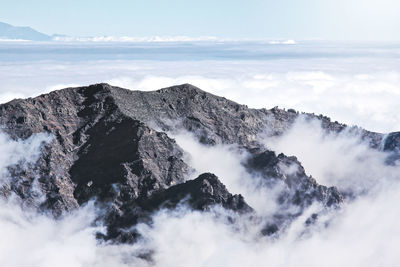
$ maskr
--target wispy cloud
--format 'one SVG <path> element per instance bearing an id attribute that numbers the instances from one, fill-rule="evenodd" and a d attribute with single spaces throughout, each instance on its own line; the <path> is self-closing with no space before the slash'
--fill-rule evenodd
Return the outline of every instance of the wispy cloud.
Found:
<path id="1" fill-rule="evenodd" d="M 97 211 L 91 204 L 56 220 L 31 210 L 21 209 L 17 202 L 0 202 L 0 233 L 7 242 L 0 242 L 0 257 L 7 266 L 136 266 L 205 266 L 258 266 L 262 265 L 279 266 L 331 266 L 345 265 L 362 266 L 390 265 L 400 261 L 396 251 L 400 235 L 395 224 L 400 218 L 397 208 L 400 186 L 397 167 L 380 164 L 381 157 L 361 143 L 355 141 L 356 136 L 323 136 L 319 125 L 299 121 L 292 131 L 278 139 L 271 139 L 269 144 L 278 148 L 290 147 L 299 143 L 299 138 L 307 143 L 307 150 L 301 150 L 300 160 L 309 158 L 306 165 L 311 171 L 323 176 L 338 168 L 337 177 L 350 179 L 352 184 L 360 183 L 367 172 L 379 174 L 379 186 L 363 187 L 371 190 L 344 204 L 341 209 L 321 213 L 315 224 L 306 228 L 305 220 L 322 208 L 314 204 L 299 217 L 278 237 L 263 237 L 260 233 L 260 224 L 219 208 L 204 212 L 193 211 L 183 206 L 174 211 L 162 210 L 153 215 L 153 224 L 139 224 L 136 228 L 143 238 L 133 245 L 118 245 L 98 242 L 95 238 L 95 232 L 104 230 L 101 225 L 92 223 L 96 217 Z M 267 188 L 255 188 L 252 182 L 254 178 L 241 167 L 241 162 L 246 155 L 238 152 L 236 147 L 222 145 L 210 147 L 199 144 L 192 135 L 182 132 L 173 134 L 177 141 L 188 153 L 186 160 L 194 166 L 199 173 L 206 170 L 216 172 L 231 191 L 244 194 L 249 203 L 264 216 L 268 217 L 268 211 L 279 209 L 274 200 L 274 192 Z M 23 143 L 4 139 L 1 152 L 18 154 Z M 34 145 L 43 139 L 36 138 L 38 142 L 28 141 L 33 161 L 40 151 L 39 147 Z M 152 263 L 145 261 L 141 256 L 145 252 L 152 252 Z M 340 179 L 332 180 L 318 180 L 334 182 L 340 186 L 348 184 Z M 327 163 L 320 165 L 317 156 L 327 159 Z M 316 132 L 307 139 L 307 128 Z M 226 220 L 227 216 L 235 218 L 234 222 Z"/>

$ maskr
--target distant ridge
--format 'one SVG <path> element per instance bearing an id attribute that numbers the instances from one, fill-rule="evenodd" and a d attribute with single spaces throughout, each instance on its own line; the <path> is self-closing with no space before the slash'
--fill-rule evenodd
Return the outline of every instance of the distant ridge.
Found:
<path id="1" fill-rule="evenodd" d="M 48 35 L 27 26 L 16 26 L 6 23 L 0 21 L 0 40 L 15 41 L 41 41 L 76 42 L 113 42 L 136 43 L 148 43 L 183 42 L 235 42 L 239 41 L 246 42 L 250 41 L 265 42 L 271 45 L 294 45 L 298 43 L 293 39 L 283 40 L 275 40 L 266 38 L 250 39 L 246 38 L 242 39 L 222 38 L 214 36 L 187 36 L 183 35 L 171 36 L 115 36 L 108 35 L 100 36 L 71 36 L 63 34 L 56 34 Z"/>
<path id="2" fill-rule="evenodd" d="M 43 33 L 37 31 L 29 27 L 26 27 L 14 26 L 6 23 L 0 22 L 0 39 L 15 40 L 20 40 L 41 41 L 48 41 L 52 40 L 52 37 Z"/>

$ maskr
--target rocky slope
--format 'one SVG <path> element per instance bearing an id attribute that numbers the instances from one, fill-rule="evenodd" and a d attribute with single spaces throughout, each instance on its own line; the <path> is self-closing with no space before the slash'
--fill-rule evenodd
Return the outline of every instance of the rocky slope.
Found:
<path id="1" fill-rule="evenodd" d="M 150 92 L 132 91 L 104 84 L 98 84 L 87 87 L 69 88 L 32 98 L 14 100 L 0 106 L 0 125 L 11 138 L 24 140 L 36 133 L 48 132 L 54 137 L 51 143 L 43 145 L 41 157 L 27 171 L 16 166 L 9 166 L 11 179 L 2 185 L 2 196 L 8 196 L 14 193 L 43 212 L 50 212 L 56 217 L 75 209 L 93 199 L 104 211 L 99 219 L 104 221 L 107 227 L 107 233 L 98 237 L 118 242 L 134 242 L 137 236 L 135 231 L 126 231 L 140 221 L 150 220 L 151 214 L 161 208 L 173 209 L 182 202 L 194 209 L 205 211 L 216 205 L 241 213 L 254 213 L 253 209 L 247 204 L 241 195 L 232 195 L 214 174 L 204 174 L 193 180 L 185 181 L 194 170 L 185 160 L 184 151 L 167 133 L 182 128 L 195 134 L 199 142 L 209 146 L 220 144 L 234 144 L 251 155 L 243 164 L 249 172 L 262 177 L 270 187 L 280 183 L 284 188 L 278 200 L 283 206 L 296 205 L 300 211 L 295 214 L 286 214 L 288 219 L 300 215 L 302 210 L 316 200 L 326 207 L 338 207 L 343 200 L 341 193 L 334 187 L 320 185 L 308 175 L 296 158 L 281 154 L 277 155 L 258 142 L 260 134 L 270 136 L 282 134 L 291 126 L 300 114 L 294 110 L 266 109 L 252 109 L 229 100 L 205 92 L 189 84 L 181 85 Z M 344 130 L 357 131 L 376 149 L 398 150 L 398 134 L 391 134 L 386 140 L 384 135 L 332 122 L 327 117 L 304 114 L 307 119 L 315 118 L 320 120 L 327 132 L 340 132 Z M 281 215 L 278 221 L 263 232 L 268 235 L 278 231 L 283 220 Z M 45 198 L 39 198 L 35 190 L 30 190 L 34 184 L 38 186 Z M 287 172 L 287 166 L 296 166 L 295 171 Z"/>

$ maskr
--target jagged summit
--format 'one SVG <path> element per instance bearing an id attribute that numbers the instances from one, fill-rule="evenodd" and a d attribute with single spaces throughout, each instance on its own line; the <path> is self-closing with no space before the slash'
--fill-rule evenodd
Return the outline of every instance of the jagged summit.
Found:
<path id="1" fill-rule="evenodd" d="M 201 143 L 211 146 L 218 144 L 234 144 L 249 154 L 248 161 L 243 163 L 249 172 L 262 177 L 268 185 L 281 184 L 284 189 L 279 199 L 281 205 L 295 205 L 301 210 L 317 201 L 328 207 L 337 207 L 343 200 L 343 195 L 334 187 L 324 187 L 306 174 L 304 169 L 295 157 L 290 157 L 267 150 L 258 140 L 258 136 L 266 130 L 272 135 L 279 135 L 289 129 L 299 115 L 296 111 L 277 109 L 251 109 L 246 106 L 206 92 L 190 84 L 185 84 L 148 92 L 128 90 L 102 83 L 83 87 L 62 89 L 33 98 L 16 100 L 0 105 L 0 121 L 3 131 L 15 139 L 25 139 L 36 133 L 47 132 L 54 137 L 52 142 L 44 146 L 41 156 L 28 172 L 21 170 L 22 166 L 10 166 L 11 181 L 1 188 L 2 195 L 10 195 L 12 191 L 21 198 L 37 205 L 38 209 L 51 212 L 56 216 L 78 208 L 92 199 L 96 199 L 96 204 L 104 207 L 103 219 L 108 227 L 108 232 L 103 238 L 121 242 L 134 242 L 136 234 L 127 230 L 156 210 L 167 206 L 172 207 L 189 196 L 188 204 L 194 209 L 205 210 L 214 205 L 241 212 L 251 212 L 251 208 L 240 195 L 231 195 L 226 187 L 212 174 L 205 174 L 192 181 L 186 181 L 194 169 L 185 161 L 184 152 L 169 134 L 170 130 L 183 129 L 194 134 Z M 329 120 L 329 118 L 315 116 L 328 131 L 340 132 L 347 126 Z M 382 135 L 365 131 L 365 136 L 373 142 L 384 139 Z M 31 189 L 35 183 L 46 198 L 38 199 Z M 280 222 L 300 214 L 279 214 Z M 297 165 L 297 172 L 287 173 L 284 166 Z M 273 229 L 280 229 L 278 222 Z"/>
<path id="2" fill-rule="evenodd" d="M 67 92 L 69 93 L 74 92 L 87 95 L 93 94 L 101 92 L 107 93 L 107 92 L 115 96 L 122 94 L 131 95 L 129 94 L 145 93 L 143 94 L 152 93 L 156 93 L 170 95 L 179 94 L 183 97 L 188 97 L 193 96 L 199 94 L 205 94 L 214 97 L 223 99 L 227 100 L 223 97 L 220 97 L 207 92 L 191 84 L 187 83 L 163 88 L 151 91 L 144 91 L 127 89 L 116 86 L 111 85 L 107 83 L 97 83 L 92 85 L 77 87 L 71 87 L 54 90 L 54 91 L 40 95 L 37 97 L 46 96 L 55 96 L 64 94 Z"/>
<path id="3" fill-rule="evenodd" d="M 170 129 L 171 122 L 178 123 L 185 129 L 199 134 L 201 142 L 206 144 L 227 143 L 237 143 L 241 145 L 252 146 L 259 133 L 267 129 L 270 135 L 278 135 L 289 129 L 300 113 L 291 110 L 287 111 L 276 107 L 271 109 L 252 109 L 225 98 L 208 93 L 190 84 L 184 84 L 161 89 L 154 91 L 132 91 L 102 83 L 83 87 L 61 89 L 32 99 L 11 101 L 8 105 L 20 103 L 30 103 L 30 104 L 51 102 L 56 104 L 60 102 L 76 111 L 76 107 L 102 105 L 108 108 L 117 109 L 128 117 L 136 119 L 148 124 L 155 124 L 165 130 Z M 317 116 L 313 114 L 302 114 L 307 117 L 320 120 L 324 128 L 332 132 L 339 132 L 349 127 L 337 122 L 333 122 L 327 117 L 321 115 Z M 361 129 L 366 138 L 371 142 L 371 146 L 376 147 L 381 146 L 383 135 L 366 131 Z M 20 121 L 32 116 L 21 111 Z"/>
<path id="4" fill-rule="evenodd" d="M 168 93 L 169 94 L 172 92 L 182 93 L 187 95 L 194 94 L 204 93 L 212 95 L 212 94 L 205 91 L 191 84 L 187 83 L 184 84 L 176 85 L 175 86 L 167 87 L 156 90 L 156 92 L 164 93 Z"/>

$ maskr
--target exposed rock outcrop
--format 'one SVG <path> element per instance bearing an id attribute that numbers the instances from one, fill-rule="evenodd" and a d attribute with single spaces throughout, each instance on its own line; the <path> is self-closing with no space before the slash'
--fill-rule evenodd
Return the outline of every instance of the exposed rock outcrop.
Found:
<path id="1" fill-rule="evenodd" d="M 269 136 L 282 134 L 292 126 L 299 113 L 293 110 L 271 109 L 251 109 L 224 98 L 207 93 L 189 84 L 181 85 L 150 92 L 132 91 L 104 84 L 97 84 L 92 86 L 59 90 L 34 98 L 14 100 L 0 106 L 0 124 L 5 132 L 15 139 L 25 139 L 36 133 L 47 132 L 55 138 L 43 147 L 42 154 L 36 164 L 27 172 L 18 172 L 18 166 L 9 166 L 14 179 L 24 179 L 25 183 L 17 183 L 2 191 L 13 191 L 22 199 L 34 199 L 30 189 L 35 181 L 45 196 L 45 201 L 36 202 L 41 210 L 50 211 L 56 216 L 75 209 L 93 199 L 106 210 L 102 216 L 108 227 L 108 233 L 104 238 L 120 242 L 133 242 L 136 234 L 125 230 L 140 221 L 148 219 L 151 213 L 161 208 L 173 208 L 184 199 L 192 209 L 207 210 L 215 204 L 240 213 L 251 212 L 251 208 L 240 195 L 231 195 L 214 174 L 204 174 L 194 180 L 184 182 L 193 169 L 184 160 L 184 152 L 166 132 L 181 127 L 195 134 L 200 142 L 207 145 L 224 144 L 234 144 L 250 153 L 250 158 L 244 164 L 248 171 L 263 177 L 267 183 L 282 182 L 286 187 L 279 201 L 304 208 L 316 200 L 327 207 L 340 205 L 344 198 L 336 188 L 320 185 L 311 177 L 306 174 L 304 169 L 295 157 L 289 157 L 269 151 L 258 142 L 258 136 L 263 133 Z M 320 115 L 302 114 L 308 118 L 319 119 L 327 132 L 339 132 L 349 128 Z M 384 135 L 354 128 L 375 148 L 380 148 Z M 386 138 L 385 149 L 396 150 L 398 137 Z M 274 226 L 266 232 L 274 232 L 278 226 Z"/>
<path id="2" fill-rule="evenodd" d="M 327 207 L 336 206 L 344 201 L 343 197 L 336 187 L 328 187 L 318 184 L 315 179 L 307 175 L 303 167 L 295 156 L 288 157 L 283 154 L 276 155 L 275 152 L 266 150 L 262 151 L 257 150 L 253 150 L 251 156 L 248 160 L 245 165 L 248 171 L 254 173 L 258 173 L 272 185 L 281 182 L 286 185 L 286 190 L 281 193 L 280 200 L 281 204 L 291 205 L 293 204 L 303 208 L 307 207 L 315 201 L 319 202 Z"/>
<path id="3" fill-rule="evenodd" d="M 138 235 L 132 226 L 139 222 L 150 222 L 153 213 L 161 209 L 175 209 L 179 204 L 188 205 L 192 210 L 206 211 L 215 206 L 220 205 L 226 209 L 231 210 L 240 214 L 247 213 L 251 213 L 253 210 L 245 201 L 241 195 L 231 195 L 226 188 L 213 173 L 204 173 L 194 180 L 190 180 L 183 183 L 172 186 L 165 190 L 160 190 L 147 197 L 140 197 L 123 203 L 120 209 L 120 213 L 114 210 L 106 215 L 105 220 L 108 227 L 107 235 L 101 237 L 116 242 L 131 242 L 135 241 Z"/>

